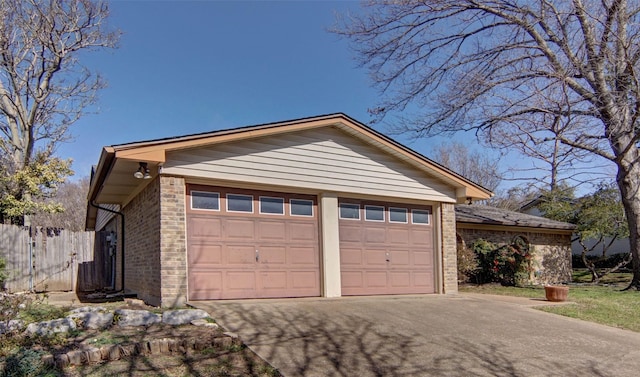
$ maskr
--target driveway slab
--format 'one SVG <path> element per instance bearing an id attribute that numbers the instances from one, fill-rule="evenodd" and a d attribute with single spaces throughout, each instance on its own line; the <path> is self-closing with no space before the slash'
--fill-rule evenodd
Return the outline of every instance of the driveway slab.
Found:
<path id="1" fill-rule="evenodd" d="M 637 376 L 640 369 L 640 334 L 542 312 L 524 304 L 462 295 L 445 295 L 366 297 L 330 299 L 323 298 L 305 299 L 195 302 L 190 304 L 206 310 L 225 328 L 238 334 L 248 346 L 286 376 L 589 376 Z"/>

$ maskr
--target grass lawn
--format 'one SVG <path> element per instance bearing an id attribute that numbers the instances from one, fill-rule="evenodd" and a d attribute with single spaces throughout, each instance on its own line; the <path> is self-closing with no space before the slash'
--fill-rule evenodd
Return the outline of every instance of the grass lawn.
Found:
<path id="1" fill-rule="evenodd" d="M 640 292 L 634 291 L 621 291 L 631 279 L 631 275 L 619 273 L 607 277 L 598 285 L 571 285 L 568 298 L 571 303 L 566 305 L 546 306 L 538 307 L 539 310 L 629 330 L 640 332 Z M 493 284 L 488 284 L 480 286 L 469 285 L 460 287 L 459 291 L 536 298 L 544 297 L 545 295 L 543 287 L 505 287 Z M 579 282 L 590 281 L 590 275 L 584 271 L 574 271 L 574 281 Z"/>

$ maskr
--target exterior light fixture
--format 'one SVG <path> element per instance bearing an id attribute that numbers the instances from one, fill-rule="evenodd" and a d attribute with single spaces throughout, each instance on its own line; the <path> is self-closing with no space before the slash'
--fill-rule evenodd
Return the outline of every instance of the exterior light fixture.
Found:
<path id="1" fill-rule="evenodd" d="M 139 168 L 134 172 L 133 176 L 138 179 L 151 179 L 152 177 L 149 170 L 146 162 L 139 162 Z"/>

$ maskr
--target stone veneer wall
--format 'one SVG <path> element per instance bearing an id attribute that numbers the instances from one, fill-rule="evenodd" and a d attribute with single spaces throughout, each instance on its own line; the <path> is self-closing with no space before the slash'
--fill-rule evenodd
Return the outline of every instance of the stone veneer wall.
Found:
<path id="1" fill-rule="evenodd" d="M 442 249 L 443 278 L 444 292 L 441 293 L 449 294 L 458 292 L 457 267 L 456 228 L 454 204 L 442 203 L 441 208 Z"/>
<path id="2" fill-rule="evenodd" d="M 123 210 L 125 221 L 125 290 L 135 292 L 140 299 L 151 305 L 161 306 L 161 275 L 160 252 L 160 178 L 154 178 Z"/>
<path id="3" fill-rule="evenodd" d="M 160 250 L 160 258 L 162 282 L 161 293 L 161 306 L 166 307 L 183 306 L 187 300 L 186 220 L 185 207 L 186 190 L 184 178 L 178 177 L 160 176 L 160 225 L 161 229 Z"/>
<path id="4" fill-rule="evenodd" d="M 546 233 L 541 232 L 517 230 L 513 231 L 509 230 L 470 229 L 465 226 L 464 228 L 458 227 L 457 232 L 467 246 L 471 245 L 476 239 L 483 239 L 488 241 L 497 245 L 504 245 L 510 243 L 517 236 L 522 236 L 528 241 L 532 248 L 533 256 L 533 272 L 531 273 L 530 280 L 532 284 L 550 284 L 570 281 L 572 274 L 571 243 L 571 234 Z"/>

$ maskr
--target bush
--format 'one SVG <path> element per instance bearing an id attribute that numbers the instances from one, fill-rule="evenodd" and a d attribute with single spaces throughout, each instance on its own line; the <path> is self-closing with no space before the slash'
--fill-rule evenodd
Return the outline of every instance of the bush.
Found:
<path id="1" fill-rule="evenodd" d="M 5 286 L 6 280 L 8 277 L 8 273 L 6 269 L 6 259 L 0 257 L 0 290 L 4 290 Z"/>
<path id="2" fill-rule="evenodd" d="M 529 284 L 529 277 L 532 270 L 531 261 L 532 256 L 529 250 L 529 245 L 517 236 L 512 243 L 508 245 L 498 246 L 490 242 L 483 239 L 479 239 L 474 242 L 470 248 L 475 259 L 466 255 L 469 251 L 459 251 L 458 260 L 463 259 L 465 262 L 462 269 L 459 268 L 459 274 L 467 276 L 469 280 L 479 284 L 494 282 L 498 282 L 503 285 L 512 286 L 523 286 Z M 477 261 L 475 267 L 471 265 L 473 260 Z"/>

